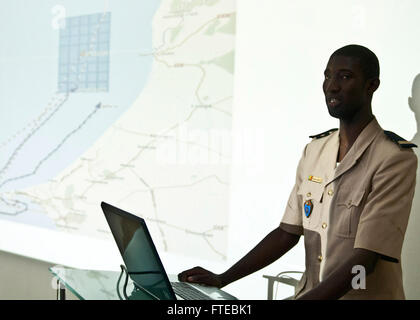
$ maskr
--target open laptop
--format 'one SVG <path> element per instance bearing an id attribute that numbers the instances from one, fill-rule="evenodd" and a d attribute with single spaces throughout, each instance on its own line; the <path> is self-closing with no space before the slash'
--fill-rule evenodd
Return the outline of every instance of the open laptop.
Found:
<path id="1" fill-rule="evenodd" d="M 147 298 L 159 300 L 236 300 L 235 297 L 217 288 L 183 282 L 179 282 L 176 275 L 168 277 L 163 266 L 144 219 L 124 211 L 102 201 L 101 206 L 124 262 L 128 274 L 133 282 L 139 298 Z"/>

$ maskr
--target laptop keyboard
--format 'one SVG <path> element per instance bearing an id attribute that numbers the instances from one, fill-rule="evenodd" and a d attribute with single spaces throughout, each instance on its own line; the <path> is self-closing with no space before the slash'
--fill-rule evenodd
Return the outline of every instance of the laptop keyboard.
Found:
<path id="1" fill-rule="evenodd" d="M 211 300 L 211 298 L 207 295 L 203 293 L 195 288 L 185 283 L 181 282 L 171 282 L 171 284 L 175 293 L 181 297 L 186 300 Z"/>

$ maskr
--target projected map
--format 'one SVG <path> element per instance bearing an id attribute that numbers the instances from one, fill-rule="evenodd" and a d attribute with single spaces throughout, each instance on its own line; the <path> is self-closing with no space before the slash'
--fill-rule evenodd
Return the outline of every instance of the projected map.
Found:
<path id="1" fill-rule="evenodd" d="M 0 14 L 8 30 L 16 30 L 13 35 L 2 31 L 0 41 L 12 44 L 8 50 L 1 48 L 0 55 L 2 71 L 1 84 L 5 94 L 1 94 L 0 163 L 0 219 L 76 235 L 80 234 L 98 238 L 112 239 L 100 207 L 100 202 L 105 201 L 146 219 L 158 249 L 216 260 L 226 259 L 229 201 L 229 185 L 231 154 L 231 135 L 236 16 L 234 0 L 200 0 L 130 1 L 128 5 L 115 1 L 92 1 L 88 3 L 81 1 L 46 1 L 42 7 L 26 2 L 24 11 L 18 1 L 5 4 L 6 8 Z M 20 19 L 9 18 L 5 12 L 14 12 Z M 14 39 L 28 39 L 24 43 Z"/>

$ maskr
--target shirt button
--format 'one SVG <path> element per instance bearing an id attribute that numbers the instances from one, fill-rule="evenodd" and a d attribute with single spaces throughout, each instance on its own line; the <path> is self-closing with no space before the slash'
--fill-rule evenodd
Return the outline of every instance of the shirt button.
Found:
<path id="1" fill-rule="evenodd" d="M 307 193 L 307 197 L 311 197 L 312 194 L 309 192 Z"/>
<path id="2" fill-rule="evenodd" d="M 328 192 L 328 195 L 332 196 L 334 193 L 332 189 L 331 188 Z"/>
<path id="3" fill-rule="evenodd" d="M 318 258 L 319 261 L 321 262 L 323 259 L 322 255 L 319 255 Z"/>
<path id="4" fill-rule="evenodd" d="M 325 229 L 327 228 L 327 223 L 324 222 L 322 225 L 322 228 Z"/>

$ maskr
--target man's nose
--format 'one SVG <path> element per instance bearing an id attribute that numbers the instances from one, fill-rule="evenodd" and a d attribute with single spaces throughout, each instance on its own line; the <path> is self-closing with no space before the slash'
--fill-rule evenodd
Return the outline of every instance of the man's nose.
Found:
<path id="1" fill-rule="evenodd" d="M 334 78 L 327 81 L 327 83 L 325 85 L 325 91 L 326 93 L 331 92 L 338 92 L 340 89 L 339 83 Z"/>

